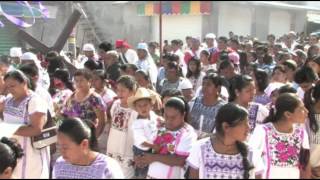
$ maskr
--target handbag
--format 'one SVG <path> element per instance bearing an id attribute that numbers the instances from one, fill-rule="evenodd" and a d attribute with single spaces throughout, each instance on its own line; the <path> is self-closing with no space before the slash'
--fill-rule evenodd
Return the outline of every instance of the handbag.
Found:
<path id="1" fill-rule="evenodd" d="M 40 150 L 49 146 L 57 142 L 57 127 L 55 122 L 51 115 L 50 111 L 48 109 L 47 114 L 47 121 L 41 133 L 42 134 L 36 135 L 38 136 L 31 137 L 31 143 L 33 147 L 39 150 Z M 30 102 L 28 102 L 26 107 L 28 112 L 29 103 Z"/>

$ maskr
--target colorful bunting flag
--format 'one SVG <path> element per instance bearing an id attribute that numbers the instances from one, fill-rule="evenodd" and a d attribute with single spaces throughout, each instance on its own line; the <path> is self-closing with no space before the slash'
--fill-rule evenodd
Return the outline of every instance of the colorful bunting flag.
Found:
<path id="1" fill-rule="evenodd" d="M 163 1 L 162 4 L 162 12 L 163 14 L 172 15 L 187 14 L 198 15 L 203 14 L 207 15 L 211 13 L 212 7 L 212 1 Z M 160 6 L 159 2 L 146 2 L 148 3 L 138 4 L 137 9 L 138 15 L 141 16 L 152 16 L 160 13 Z"/>

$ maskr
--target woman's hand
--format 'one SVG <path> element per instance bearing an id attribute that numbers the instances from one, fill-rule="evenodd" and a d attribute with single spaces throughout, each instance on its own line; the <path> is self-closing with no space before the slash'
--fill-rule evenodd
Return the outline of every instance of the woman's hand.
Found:
<path id="1" fill-rule="evenodd" d="M 154 159 L 152 154 L 145 154 L 141 156 L 136 156 L 135 158 L 135 162 L 137 167 L 143 168 L 149 165 L 153 162 L 154 162 Z"/>

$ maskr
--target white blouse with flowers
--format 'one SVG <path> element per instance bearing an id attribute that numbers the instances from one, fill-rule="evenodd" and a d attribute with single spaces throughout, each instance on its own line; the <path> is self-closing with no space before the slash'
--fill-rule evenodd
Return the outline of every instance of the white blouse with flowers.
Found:
<path id="1" fill-rule="evenodd" d="M 310 149 L 309 145 L 308 134 L 303 126 L 295 125 L 292 133 L 284 133 L 278 132 L 272 123 L 268 123 L 257 127 L 251 137 L 249 144 L 253 150 L 255 150 L 257 154 L 261 155 L 265 168 L 263 178 L 272 179 L 277 178 L 281 179 L 284 178 L 295 179 L 300 178 L 300 171 L 299 169 L 300 165 L 299 161 L 301 149 Z"/>
<path id="2" fill-rule="evenodd" d="M 195 131 L 191 126 L 186 124 L 184 127 L 177 131 L 167 131 L 164 127 L 158 131 L 158 135 L 154 143 L 157 144 L 162 145 L 160 152 L 160 154 L 175 155 L 184 157 L 188 157 L 193 144 L 197 141 L 197 135 Z M 154 162 L 149 165 L 148 176 L 149 178 L 160 179 L 179 179 L 183 178 L 185 171 L 184 167 L 169 166 L 160 162 Z"/>

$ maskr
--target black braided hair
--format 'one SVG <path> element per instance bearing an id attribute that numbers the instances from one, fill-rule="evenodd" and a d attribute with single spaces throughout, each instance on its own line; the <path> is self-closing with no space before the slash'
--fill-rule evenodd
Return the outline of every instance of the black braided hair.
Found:
<path id="1" fill-rule="evenodd" d="M 243 158 L 243 162 L 244 174 L 244 179 L 249 179 L 250 175 L 250 170 L 252 170 L 254 168 L 252 164 L 249 162 L 248 157 L 248 149 L 247 145 L 242 142 L 238 141 L 237 140 L 236 145 L 239 151 Z"/>

